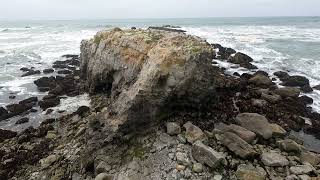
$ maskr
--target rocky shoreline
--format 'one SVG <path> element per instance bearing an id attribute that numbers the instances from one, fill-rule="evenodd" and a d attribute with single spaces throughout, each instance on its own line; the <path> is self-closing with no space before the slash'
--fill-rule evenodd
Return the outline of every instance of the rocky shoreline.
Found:
<path id="1" fill-rule="evenodd" d="M 50 108 L 58 105 L 64 96 L 74 96 L 87 92 L 91 95 L 91 107 L 81 107 L 74 113 L 55 119 L 45 119 L 37 129 L 31 127 L 19 133 L 0 129 L 0 156 L 2 160 L 0 167 L 0 179 L 94 179 L 98 180 L 153 179 L 286 179 L 318 179 L 320 155 L 303 146 L 303 142 L 290 134 L 291 130 L 306 132 L 320 138 L 320 115 L 307 106 L 314 101 L 310 98 L 300 94 L 313 91 L 307 78 L 278 71 L 273 75 L 279 78 L 274 80 L 268 73 L 256 69 L 252 58 L 244 54 L 217 44 L 210 44 L 200 38 L 188 35 L 182 31 L 165 28 L 152 27 L 147 30 L 133 28 L 129 30 L 115 29 L 98 33 L 93 39 L 82 42 L 80 59 L 78 55 L 65 55 L 66 60 L 54 62 L 52 69 L 43 70 L 44 75 L 55 72 L 60 75 L 39 78 L 35 83 L 39 90 L 49 93 L 40 100 L 35 96 L 0 109 L 0 120 L 33 112 L 35 107 L 39 107 L 50 114 Z M 212 59 L 226 61 L 251 70 L 256 70 L 254 74 L 242 74 L 236 73 L 232 76 L 226 74 L 224 69 L 218 66 Z M 42 73 L 31 68 L 23 68 L 24 76 Z M 28 119 L 22 118 L 16 123 L 25 123 Z M 280 87 L 274 82 L 278 80 L 282 82 Z"/>

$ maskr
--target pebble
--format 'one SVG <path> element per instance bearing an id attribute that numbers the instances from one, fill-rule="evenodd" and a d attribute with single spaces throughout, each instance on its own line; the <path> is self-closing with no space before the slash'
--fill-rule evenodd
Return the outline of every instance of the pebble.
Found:
<path id="1" fill-rule="evenodd" d="M 186 166 L 182 165 L 179 165 L 179 163 L 176 167 L 176 168 L 178 171 L 182 171 L 186 169 Z"/>
<path id="2" fill-rule="evenodd" d="M 192 167 L 193 172 L 197 173 L 201 173 L 203 170 L 203 165 L 200 163 L 197 163 L 193 164 L 193 169 Z"/>

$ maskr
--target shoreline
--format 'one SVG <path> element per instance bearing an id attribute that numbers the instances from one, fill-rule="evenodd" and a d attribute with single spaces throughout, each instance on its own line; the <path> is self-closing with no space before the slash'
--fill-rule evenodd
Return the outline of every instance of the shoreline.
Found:
<path id="1" fill-rule="evenodd" d="M 258 113 L 265 116 L 270 123 L 276 123 L 282 126 L 283 130 L 287 132 L 293 129 L 298 130 L 302 128 L 307 132 L 315 135 L 315 137 L 320 138 L 319 132 L 317 132 L 320 125 L 317 121 L 320 117 L 319 113 L 311 112 L 307 106 L 312 100 L 304 96 L 299 97 L 301 92 L 298 88 L 290 86 L 300 86 L 303 91 L 310 91 L 309 81 L 305 78 L 300 76 L 291 76 L 283 72 L 279 72 L 278 76 L 288 87 L 284 88 L 280 88 L 274 83 L 275 79 L 270 79 L 268 73 L 257 70 L 253 75 L 245 73 L 241 75 L 230 76 L 224 73 L 224 69 L 220 67 L 214 67 L 215 89 L 220 104 L 213 104 L 203 108 L 197 109 L 182 109 L 182 111 L 175 112 L 165 120 L 170 122 L 177 118 L 179 126 L 190 121 L 196 126 L 204 131 L 210 137 L 212 129 L 216 123 L 223 122 L 229 124 L 233 124 L 238 114 L 247 112 Z M 40 90 L 49 91 L 49 95 L 45 96 L 44 100 L 27 100 L 25 109 L 29 111 L 38 103 L 40 107 L 46 110 L 51 108 L 59 104 L 61 95 L 78 95 L 88 91 L 88 86 L 94 86 L 93 92 L 88 93 L 99 93 L 94 95 L 91 108 L 82 106 L 73 114 L 60 117 L 55 120 L 50 119 L 41 123 L 40 127 L 36 129 L 28 128 L 14 137 L 12 141 L 9 139 L 3 142 L 11 142 L 16 140 L 21 143 L 27 142 L 34 138 L 38 140 L 42 138 L 49 139 L 46 143 L 53 141 L 59 141 L 57 137 L 61 136 L 63 143 L 73 138 L 68 137 L 68 133 L 73 134 L 75 138 L 84 138 L 89 143 L 99 143 L 99 141 L 88 139 L 84 136 L 86 130 L 92 133 L 91 137 L 100 139 L 100 135 L 90 129 L 86 124 L 93 129 L 97 128 L 96 121 L 90 122 L 91 117 L 103 112 L 103 107 L 109 107 L 109 97 L 100 92 L 99 85 L 100 81 L 94 82 L 89 79 L 81 79 L 86 63 L 77 61 L 77 55 L 67 56 L 67 61 L 58 61 L 54 63 L 55 68 L 66 68 L 73 63 L 82 68 L 81 71 L 74 69 L 70 71 L 61 70 L 57 72 L 70 74 L 63 77 L 42 77 L 35 82 Z M 230 48 L 225 48 L 220 45 L 211 45 L 211 49 L 219 49 L 216 59 L 227 60 L 236 65 L 251 69 L 257 69 L 252 63 L 253 59 L 247 55 L 237 52 Z M 147 137 L 152 139 L 154 134 L 161 133 L 160 137 L 168 138 L 163 131 L 168 131 L 168 125 L 162 123 L 151 126 L 150 131 L 153 131 L 152 135 Z M 274 142 L 264 141 L 262 139 L 262 144 L 273 146 L 276 146 Z M 312 125 L 305 124 L 306 120 L 302 118 L 310 118 Z M 219 138 L 215 137 L 212 143 L 220 143 Z M 53 148 L 49 148 L 41 158 L 46 156 Z M 66 132 L 62 133 L 56 127 L 64 128 Z M 51 158 L 42 160 L 41 164 L 45 164 Z M 77 128 L 77 131 L 67 129 L 74 126 Z M 60 159 L 56 157 L 55 161 L 49 163 L 49 166 Z M 133 152 L 134 156 L 139 156 L 139 152 Z M 119 138 L 125 141 L 116 134 L 115 141 Z M 116 91 L 111 88 L 112 96 Z M 229 176 L 232 170 L 224 174 Z M 158 142 L 157 137 L 151 141 Z M 33 69 L 27 72 L 36 73 Z M 87 144 L 78 145 L 84 148 Z M 166 28 L 159 31 L 162 32 L 166 32 Z M 102 92 L 110 90 L 103 88 Z M 134 135 L 133 138 L 127 137 L 132 140 L 136 138 Z M 87 51 L 82 49 L 82 54 Z M 216 147 L 224 149 L 220 145 Z M 138 32 L 143 30 L 133 30 Z M 114 31 L 123 31 L 118 29 Z M 93 85 L 89 83 L 98 83 Z M 194 52 L 198 53 L 198 49 Z"/>

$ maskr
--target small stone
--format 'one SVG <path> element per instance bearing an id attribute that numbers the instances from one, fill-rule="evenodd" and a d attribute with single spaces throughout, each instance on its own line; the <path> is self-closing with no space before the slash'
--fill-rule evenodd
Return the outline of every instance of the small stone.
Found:
<path id="1" fill-rule="evenodd" d="M 193 169 L 193 172 L 197 173 L 201 173 L 203 170 L 203 165 L 200 163 L 194 163 L 193 166 L 192 171 Z"/>
<path id="2" fill-rule="evenodd" d="M 114 180 L 114 176 L 106 173 L 102 173 L 98 174 L 95 178 L 95 180 Z"/>
<path id="3" fill-rule="evenodd" d="M 188 157 L 187 154 L 181 152 L 177 152 L 176 154 L 177 162 L 186 166 L 192 165 L 191 164 L 191 162 Z"/>
<path id="4" fill-rule="evenodd" d="M 298 165 L 290 167 L 290 172 L 296 175 L 308 174 L 309 173 L 313 171 L 314 169 L 315 168 L 311 165 L 307 163 L 303 164 L 305 165 Z"/>
<path id="5" fill-rule="evenodd" d="M 82 127 L 76 132 L 75 137 L 78 137 L 83 134 L 86 130 L 86 128 L 84 127 Z"/>
<path id="6" fill-rule="evenodd" d="M 177 137 L 178 141 L 183 144 L 185 144 L 187 141 L 185 137 L 181 134 L 180 133 Z"/>
<path id="7" fill-rule="evenodd" d="M 48 157 L 40 160 L 41 166 L 46 168 L 48 167 L 58 160 L 58 156 L 54 155 L 49 155 Z"/>
<path id="8" fill-rule="evenodd" d="M 222 180 L 223 177 L 220 175 L 215 175 L 213 178 L 213 180 Z"/>
<path id="9" fill-rule="evenodd" d="M 274 124 L 270 124 L 272 131 L 273 136 L 280 137 L 286 135 L 287 132 L 280 126 L 278 124 L 272 123 Z"/>
<path id="10" fill-rule="evenodd" d="M 173 122 L 170 122 L 166 123 L 167 134 L 172 135 L 177 135 L 181 133 L 181 129 L 179 125 L 177 123 Z"/>
<path id="11" fill-rule="evenodd" d="M 277 143 L 278 147 L 282 150 L 288 152 L 292 152 L 299 153 L 301 152 L 301 148 L 299 144 L 298 144 L 294 141 L 290 139 L 284 139 L 286 140 L 278 141 Z"/>
<path id="12" fill-rule="evenodd" d="M 198 140 L 201 140 L 205 138 L 205 135 L 202 130 L 198 127 L 194 125 L 190 122 L 188 122 L 182 126 L 186 129 L 186 132 L 185 136 L 187 140 L 189 143 L 193 143 Z"/>
<path id="13" fill-rule="evenodd" d="M 289 165 L 289 161 L 283 156 L 277 153 L 269 152 L 264 152 L 261 156 L 261 160 L 264 164 L 264 165 L 268 166 L 272 166 L 276 167 L 281 166 L 285 166 Z"/>
<path id="14" fill-rule="evenodd" d="M 176 168 L 178 171 L 182 171 L 186 169 L 186 166 L 182 165 L 179 165 L 179 163 L 176 167 Z"/>
<path id="15" fill-rule="evenodd" d="M 240 164 L 242 165 L 239 165 L 237 170 L 236 172 L 236 176 L 238 180 L 265 180 L 266 178 L 266 172 L 262 169 L 264 168 L 256 168 L 252 165 Z"/>
<path id="16" fill-rule="evenodd" d="M 220 166 L 225 159 L 223 155 L 221 153 L 217 152 L 210 147 L 205 145 L 200 141 L 198 141 L 194 143 L 192 147 L 192 155 L 194 159 L 203 164 L 205 164 L 213 168 Z"/>
<path id="17" fill-rule="evenodd" d="M 105 173 L 111 170 L 111 166 L 102 161 L 103 162 L 100 162 L 96 168 L 96 172 L 97 174 L 104 173 Z"/>
<path id="18" fill-rule="evenodd" d="M 53 139 L 57 138 L 57 136 L 54 131 L 48 131 L 46 137 L 48 139 Z"/>

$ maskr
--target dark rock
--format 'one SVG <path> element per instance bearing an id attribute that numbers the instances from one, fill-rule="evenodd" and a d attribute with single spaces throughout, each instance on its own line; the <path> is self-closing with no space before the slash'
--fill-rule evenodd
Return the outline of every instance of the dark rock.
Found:
<path id="1" fill-rule="evenodd" d="M 19 125 L 17 124 L 23 124 L 29 122 L 29 118 L 22 118 L 18 120 L 15 124 Z"/>
<path id="2" fill-rule="evenodd" d="M 2 142 L 7 139 L 10 139 L 16 136 L 17 134 L 17 133 L 12 131 L 0 129 L 0 142 Z"/>
<path id="3" fill-rule="evenodd" d="M 80 61 L 75 59 L 71 59 L 73 60 L 70 60 L 68 64 L 72 66 L 80 66 Z"/>
<path id="4" fill-rule="evenodd" d="M 13 95 L 12 95 L 8 97 L 10 98 L 8 99 L 15 99 L 17 97 Z"/>
<path id="5" fill-rule="evenodd" d="M 42 122 L 41 125 L 45 125 L 54 123 L 56 120 L 57 119 L 51 118 L 49 119 L 47 119 Z"/>
<path id="6" fill-rule="evenodd" d="M 307 96 L 303 96 L 299 97 L 299 100 L 306 104 L 312 104 L 313 103 L 313 99 Z"/>
<path id="7" fill-rule="evenodd" d="M 20 71 L 26 72 L 31 70 L 31 69 L 24 67 L 19 69 L 21 70 Z"/>
<path id="8" fill-rule="evenodd" d="M 19 104 L 31 104 L 29 103 L 33 104 L 36 104 L 38 102 L 38 98 L 36 97 L 31 97 L 29 98 L 28 98 L 19 102 Z"/>
<path id="9" fill-rule="evenodd" d="M 40 109 L 41 107 L 44 111 L 45 110 L 49 108 L 54 107 L 60 104 L 60 99 L 57 97 L 54 98 L 54 97 L 50 98 L 47 98 L 40 101 L 39 101 L 38 105 L 39 103 Z"/>
<path id="10" fill-rule="evenodd" d="M 234 72 L 233 75 L 236 76 L 240 77 L 241 76 L 238 72 Z"/>
<path id="11" fill-rule="evenodd" d="M 25 112 L 29 110 L 33 107 L 33 104 L 31 103 L 28 103 L 24 104 L 15 104 L 7 105 L 6 107 L 9 112 L 15 114 L 20 114 Z"/>
<path id="12" fill-rule="evenodd" d="M 264 76 L 269 77 L 269 74 L 267 72 L 260 70 L 259 70 L 253 74 L 255 76 L 259 74 Z"/>
<path id="13" fill-rule="evenodd" d="M 65 94 L 65 89 L 64 89 L 59 85 L 58 84 L 55 88 L 50 91 L 49 90 L 49 94 L 57 95 L 61 95 Z"/>
<path id="14" fill-rule="evenodd" d="M 77 114 L 82 117 L 91 110 L 90 109 L 90 108 L 86 106 L 81 106 L 81 108 L 80 106 L 74 114 Z"/>
<path id="15" fill-rule="evenodd" d="M 27 72 L 20 77 L 24 77 L 32 75 L 40 74 L 42 73 L 38 70 L 31 70 Z"/>
<path id="16" fill-rule="evenodd" d="M 230 48 L 226 48 L 222 46 L 219 44 L 211 44 L 211 46 L 215 49 L 219 49 L 219 51 L 217 53 L 218 56 L 217 57 L 218 59 L 222 59 L 225 60 L 229 58 L 230 56 L 231 55 L 236 53 L 236 51 L 234 49 Z"/>
<path id="17" fill-rule="evenodd" d="M 54 72 L 54 69 L 44 69 L 43 72 L 45 74 L 49 74 Z"/>
<path id="18" fill-rule="evenodd" d="M 245 54 L 238 52 L 234 55 L 229 57 L 228 61 L 235 64 L 238 64 L 242 67 L 249 69 L 257 69 L 257 67 L 250 63 L 253 62 L 253 59 L 249 56 Z"/>
<path id="19" fill-rule="evenodd" d="M 280 80 L 285 79 L 289 77 L 289 74 L 286 72 L 280 71 L 278 71 L 273 74 L 278 77 Z"/>
<path id="20" fill-rule="evenodd" d="M 280 88 L 275 90 L 274 92 L 282 97 L 292 97 L 296 98 L 299 97 L 300 93 L 300 90 L 298 88 L 292 87 L 283 87 L 285 88 Z"/>
<path id="21" fill-rule="evenodd" d="M 53 111 L 53 109 L 48 109 L 45 114 L 48 115 L 52 113 Z"/>
<path id="22" fill-rule="evenodd" d="M 252 78 L 254 76 L 252 75 L 247 73 L 243 73 L 240 77 L 242 79 L 248 80 Z"/>
<path id="23" fill-rule="evenodd" d="M 149 27 L 148 29 L 158 30 L 172 32 L 185 33 L 186 31 L 185 30 L 177 29 L 168 28 L 162 27 Z"/>
<path id="24" fill-rule="evenodd" d="M 72 71 L 68 70 L 61 70 L 56 73 L 60 74 L 72 74 Z"/>
<path id="25" fill-rule="evenodd" d="M 0 121 L 4 120 L 8 118 L 8 112 L 5 108 L 1 107 L 0 108 Z"/>
<path id="26" fill-rule="evenodd" d="M 316 85 L 318 86 L 315 86 L 312 88 L 320 91 L 320 85 Z"/>
<path id="27" fill-rule="evenodd" d="M 62 64 L 54 64 L 52 67 L 55 69 L 64 69 L 68 67 L 68 65 Z"/>
<path id="28" fill-rule="evenodd" d="M 38 110 L 34 109 L 30 109 L 30 112 L 33 113 L 38 112 Z"/>
<path id="29" fill-rule="evenodd" d="M 134 27 L 131 27 L 132 30 L 136 30 L 138 28 Z"/>
<path id="30" fill-rule="evenodd" d="M 41 87 L 52 88 L 56 86 L 56 84 L 55 77 L 41 77 L 41 78 L 33 82 L 35 83 L 38 88 Z"/>
<path id="31" fill-rule="evenodd" d="M 79 58 L 79 55 L 70 54 L 66 54 L 66 55 L 61 56 L 68 59 L 71 58 L 75 58 L 75 59 Z"/>
<path id="32" fill-rule="evenodd" d="M 41 92 L 46 92 L 50 90 L 50 88 L 48 87 L 38 87 L 38 90 Z"/>
<path id="33" fill-rule="evenodd" d="M 298 86 L 302 87 L 308 85 L 309 85 L 309 81 L 306 77 L 302 76 L 290 76 L 284 79 L 282 79 L 284 87 L 285 86 Z"/>
<path id="34" fill-rule="evenodd" d="M 305 85 L 300 88 L 304 93 L 308 93 L 313 92 L 313 89 L 309 86 L 311 85 Z"/>
<path id="35" fill-rule="evenodd" d="M 249 83 L 255 84 L 256 86 L 263 87 L 268 87 L 272 85 L 273 83 L 269 77 L 262 74 L 258 74 L 253 77 L 249 79 Z"/>

